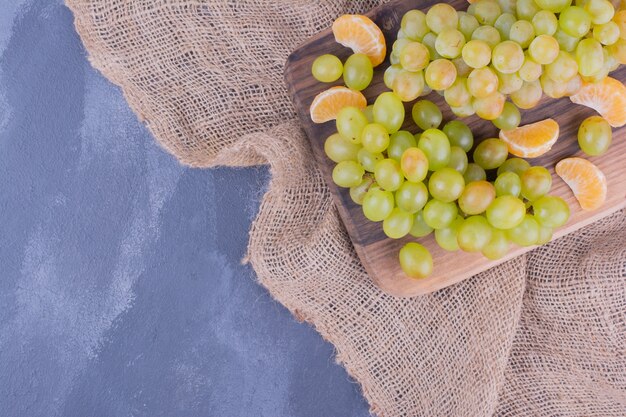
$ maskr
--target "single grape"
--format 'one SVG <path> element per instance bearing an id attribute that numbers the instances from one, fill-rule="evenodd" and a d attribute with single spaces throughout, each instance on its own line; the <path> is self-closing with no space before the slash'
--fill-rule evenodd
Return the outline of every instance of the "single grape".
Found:
<path id="1" fill-rule="evenodd" d="M 510 30 L 513 25 L 517 20 L 515 15 L 508 13 L 504 13 L 498 17 L 494 25 L 494 26 L 498 31 L 500 33 L 501 39 L 508 40 L 509 38 Z"/>
<path id="2" fill-rule="evenodd" d="M 534 16 L 541 10 L 534 0 L 517 0 L 516 5 L 516 14 L 519 19 L 523 19 L 529 21 L 531 21 Z"/>
<path id="3" fill-rule="evenodd" d="M 378 222 L 382 221 L 390 215 L 394 207 L 394 199 L 393 194 L 389 191 L 385 191 L 376 187 L 371 187 L 364 197 L 362 208 L 365 216 L 369 221 Z"/>
<path id="4" fill-rule="evenodd" d="M 501 38 L 500 34 L 497 29 L 492 26 L 479 26 L 472 34 L 472 40 L 481 40 L 487 43 L 492 49 L 501 42 Z"/>
<path id="5" fill-rule="evenodd" d="M 393 43 L 392 48 L 392 54 L 396 55 L 399 60 L 400 54 L 404 48 L 406 46 L 411 43 L 413 43 L 408 39 L 402 39 L 399 38 Z"/>
<path id="6" fill-rule="evenodd" d="M 329 54 L 319 56 L 315 59 L 312 65 L 312 73 L 315 79 L 321 82 L 330 83 L 337 81 L 343 75 L 343 65 L 340 59 L 333 55 Z"/>
<path id="7" fill-rule="evenodd" d="M 584 6 L 584 10 L 591 16 L 591 20 L 592 24 L 597 25 L 604 24 L 610 21 L 613 17 L 615 13 L 615 10 L 612 3 L 607 0 L 588 0 Z"/>
<path id="8" fill-rule="evenodd" d="M 441 57 L 452 59 L 458 57 L 461 53 L 461 51 L 465 43 L 465 37 L 461 32 L 454 28 L 449 28 L 441 31 L 438 35 L 435 44 L 435 48 Z"/>
<path id="9" fill-rule="evenodd" d="M 533 82 L 539 79 L 542 73 L 543 69 L 542 65 L 538 63 L 533 59 L 527 55 L 523 65 L 518 72 L 521 78 L 526 82 Z"/>
<path id="10" fill-rule="evenodd" d="M 502 114 L 506 98 L 503 94 L 496 92 L 484 98 L 474 98 L 472 102 L 473 107 L 476 114 L 483 119 L 488 120 L 494 120 Z"/>
<path id="11" fill-rule="evenodd" d="M 534 107 L 538 104 L 541 99 L 543 92 L 539 80 L 536 80 L 532 82 L 525 82 L 520 89 L 510 95 L 511 100 L 518 108 L 525 109 L 529 109 Z"/>
<path id="12" fill-rule="evenodd" d="M 417 243 L 412 242 L 405 245 L 399 252 L 399 262 L 404 273 L 409 277 L 415 279 L 422 279 L 431 275 L 433 270 L 433 261 L 430 252 L 423 246 Z"/>
<path id="13" fill-rule="evenodd" d="M 383 230 L 386 236 L 393 239 L 399 239 L 409 234 L 409 232 L 413 225 L 413 215 L 397 207 L 395 207 L 388 217 L 383 220 Z"/>
<path id="14" fill-rule="evenodd" d="M 426 178 L 429 167 L 429 162 L 425 153 L 421 149 L 414 147 L 409 148 L 403 153 L 400 164 L 402 173 L 407 180 L 414 182 L 421 182 Z"/>
<path id="15" fill-rule="evenodd" d="M 507 230 L 518 226 L 524 219 L 526 212 L 526 207 L 523 201 L 513 196 L 507 195 L 497 197 L 487 209 L 486 213 L 487 219 L 492 226 L 498 229 Z"/>
<path id="16" fill-rule="evenodd" d="M 521 115 L 518 109 L 514 104 L 509 102 L 505 102 L 501 115 L 492 122 L 498 129 L 505 130 L 509 130 L 517 128 L 519 126 L 521 119 Z"/>
<path id="17" fill-rule="evenodd" d="M 520 158 L 509 158 L 499 167 L 497 171 L 497 175 L 499 176 L 506 172 L 512 172 L 520 176 L 529 168 L 531 167 L 529 163 L 525 160 Z"/>
<path id="18" fill-rule="evenodd" d="M 572 0 L 534 0 L 537 5 L 542 9 L 555 13 L 559 13 L 572 4 Z"/>
<path id="19" fill-rule="evenodd" d="M 567 96 L 571 96 L 579 92 L 579 91 L 582 87 L 583 83 L 582 77 L 578 74 L 575 75 L 575 76 L 566 83 L 565 88 L 564 94 Z"/>
<path id="20" fill-rule="evenodd" d="M 486 173 L 484 169 L 478 165 L 474 163 L 469 163 L 466 170 L 464 174 L 464 179 L 466 183 L 472 183 L 470 182 L 485 180 L 486 178 Z"/>
<path id="21" fill-rule="evenodd" d="M 452 60 L 452 61 L 457 71 L 457 80 L 462 77 L 466 79 L 472 69 L 463 59 L 462 57 L 458 57 Z"/>
<path id="22" fill-rule="evenodd" d="M 425 80 L 427 85 L 434 90 L 444 90 L 450 87 L 456 79 L 457 75 L 456 68 L 451 61 L 444 59 L 436 59 L 429 64 L 425 73 Z"/>
<path id="23" fill-rule="evenodd" d="M 480 252 L 488 245 L 492 238 L 493 230 L 487 220 L 482 216 L 472 216 L 465 219 L 458 229 L 457 236 L 457 241 L 460 248 L 461 249 L 466 252 Z"/>
<path id="24" fill-rule="evenodd" d="M 508 147 L 506 143 L 499 139 L 495 138 L 491 138 L 483 141 L 477 146 L 473 154 L 474 162 L 486 170 L 495 169 L 502 165 L 506 161 L 508 154 Z"/>
<path id="25" fill-rule="evenodd" d="M 363 167 L 367 172 L 374 172 L 376 164 L 384 159 L 383 153 L 374 153 L 376 154 L 371 153 L 364 148 L 361 148 L 357 153 L 357 160 Z"/>
<path id="26" fill-rule="evenodd" d="M 591 17 L 589 13 L 582 8 L 577 6 L 569 6 L 560 13 L 559 20 L 559 27 L 568 35 L 579 38 L 585 36 L 591 27 Z"/>
<path id="27" fill-rule="evenodd" d="M 569 35 L 559 28 L 553 36 L 559 44 L 561 50 L 569 52 L 573 52 L 581 38 L 571 36 Z"/>
<path id="28" fill-rule="evenodd" d="M 558 20 L 554 13 L 547 10 L 540 10 L 532 19 L 533 27 L 537 36 L 544 35 L 549 35 L 551 36 L 555 34 L 558 28 Z"/>
<path id="29" fill-rule="evenodd" d="M 374 104 L 373 113 L 375 122 L 383 125 L 390 134 L 397 132 L 403 124 L 405 115 L 404 105 L 398 96 L 391 92 L 386 92 L 379 95 Z"/>
<path id="30" fill-rule="evenodd" d="M 455 116 L 459 118 L 465 118 L 471 116 L 476 113 L 475 112 L 473 107 L 473 103 L 471 101 L 466 104 L 462 106 L 454 107 L 451 106 L 450 109 Z"/>
<path id="31" fill-rule="evenodd" d="M 396 205 L 402 210 L 413 214 L 423 209 L 428 200 L 428 190 L 426 186 L 423 182 L 416 182 L 405 181 L 395 193 L 395 197 Z"/>
<path id="32" fill-rule="evenodd" d="M 413 225 L 409 233 L 413 237 L 419 238 L 427 236 L 432 233 L 434 229 L 425 223 L 423 215 L 423 211 L 418 211 L 414 216 Z"/>
<path id="33" fill-rule="evenodd" d="M 503 13 L 510 14 L 515 14 L 516 12 L 516 0 L 498 0 L 498 3 Z"/>
<path id="34" fill-rule="evenodd" d="M 414 100 L 419 97 L 423 93 L 425 85 L 424 75 L 423 71 L 412 72 L 404 70 L 400 70 L 395 77 L 393 81 L 393 91 L 400 100 L 404 102 L 409 102 Z"/>
<path id="35" fill-rule="evenodd" d="M 372 123 L 365 126 L 362 132 L 361 139 L 361 143 L 364 149 L 374 154 L 376 153 L 380 153 L 386 150 L 389 145 L 390 138 L 385 127 L 380 124 Z"/>
<path id="36" fill-rule="evenodd" d="M 490 182 L 483 180 L 475 181 L 468 183 L 459 198 L 458 203 L 460 208 L 465 214 L 474 215 L 484 213 L 496 197 L 496 192 L 494 187 Z"/>
<path id="37" fill-rule="evenodd" d="M 462 217 L 458 216 L 452 223 L 451 225 L 445 228 L 435 230 L 435 239 L 438 244 L 442 249 L 452 252 L 460 250 L 457 240 L 457 236 L 459 228 L 463 224 L 464 220 Z"/>
<path id="38" fill-rule="evenodd" d="M 594 25 L 593 30 L 593 38 L 595 39 L 604 45 L 612 45 L 619 41 L 620 33 L 619 26 L 615 22 L 611 21 L 604 24 L 598 25 Z"/>
<path id="39" fill-rule="evenodd" d="M 487 245 L 482 249 L 482 254 L 488 259 L 493 260 L 497 260 L 503 258 L 509 251 L 510 247 L 510 243 L 506 235 L 505 231 L 497 229 L 492 229 L 492 234 L 491 239 Z"/>
<path id="40" fill-rule="evenodd" d="M 505 73 L 496 72 L 499 80 L 499 92 L 503 94 L 510 94 L 518 90 L 522 87 L 524 82 L 521 78 L 517 73 L 503 74 Z"/>
<path id="41" fill-rule="evenodd" d="M 524 61 L 524 55 L 522 47 L 516 42 L 510 40 L 502 42 L 495 46 L 492 53 L 492 64 L 496 70 L 502 73 L 508 74 L 516 72 L 520 69 Z"/>
<path id="42" fill-rule="evenodd" d="M 324 145 L 324 149 L 327 156 L 333 161 L 337 163 L 350 160 L 357 160 L 357 155 L 361 147 L 358 145 L 344 139 L 337 132 L 327 138 Z"/>
<path id="43" fill-rule="evenodd" d="M 365 172 L 362 166 L 355 161 L 342 161 L 337 164 L 333 170 L 332 174 L 333 182 L 341 187 L 348 188 L 357 186 L 361 183 Z"/>
<path id="44" fill-rule="evenodd" d="M 430 61 L 430 54 L 428 48 L 420 42 L 408 42 L 402 49 L 399 55 L 401 67 L 408 71 L 419 71 L 425 69 Z"/>
<path id="45" fill-rule="evenodd" d="M 458 199 L 465 187 L 465 182 L 461 173 L 458 172 L 452 168 L 444 167 L 434 172 L 429 179 L 428 186 L 429 191 L 433 198 L 437 199 L 444 202 L 452 202 Z"/>
<path id="46" fill-rule="evenodd" d="M 565 96 L 568 84 L 567 83 L 557 82 L 551 79 L 547 74 L 548 73 L 543 73 L 540 78 L 540 83 L 543 90 L 546 95 L 552 98 L 558 99 Z M 576 78 L 572 78 L 573 81 Z"/>
<path id="47" fill-rule="evenodd" d="M 509 39 L 519 44 L 523 48 L 527 48 L 535 36 L 534 27 L 529 21 L 525 20 L 519 20 L 511 26 L 509 34 Z"/>
<path id="48" fill-rule="evenodd" d="M 466 152 L 469 152 L 473 146 L 474 140 L 473 134 L 468 126 L 462 122 L 454 120 L 446 123 L 443 128 L 443 132 L 448 136 L 449 142 L 452 146 L 458 146 Z"/>
<path id="49" fill-rule="evenodd" d="M 488 67 L 473 69 L 467 80 L 467 87 L 470 94 L 477 98 L 485 98 L 497 92 L 499 81 L 495 72 Z"/>
<path id="50" fill-rule="evenodd" d="M 450 5 L 443 3 L 439 3 L 432 6 L 428 11 L 426 15 L 426 24 L 431 31 L 437 34 L 446 29 L 456 29 L 458 22 L 458 16 L 456 10 Z"/>
<path id="51" fill-rule="evenodd" d="M 493 26 L 497 19 L 502 13 L 501 9 L 497 1 L 493 0 L 479 0 L 474 3 L 474 15 L 480 24 L 485 25 L 489 25 Z"/>
<path id="52" fill-rule="evenodd" d="M 429 129 L 423 132 L 418 142 L 418 147 L 427 156 L 429 170 L 434 171 L 438 170 L 444 167 L 449 163 L 450 157 L 450 143 L 446 135 L 441 130 L 435 129 Z"/>
<path id="53" fill-rule="evenodd" d="M 354 54 L 346 60 L 344 67 L 343 76 L 346 86 L 352 89 L 360 91 L 368 87 L 372 80 L 373 76 L 373 67 L 371 62 L 367 55 L 363 54 Z"/>
<path id="54" fill-rule="evenodd" d="M 397 161 L 390 159 L 384 159 L 376 164 L 374 172 L 375 180 L 379 186 L 388 191 L 396 191 L 402 185 L 404 178 L 400 166 Z"/>
<path id="55" fill-rule="evenodd" d="M 471 40 L 465 44 L 462 50 L 462 58 L 467 65 L 472 68 L 481 68 L 489 65 L 491 58 L 491 48 L 487 43 L 481 40 Z"/>
<path id="56" fill-rule="evenodd" d="M 473 32 L 480 26 L 475 16 L 469 14 L 465 12 L 457 12 L 459 20 L 458 25 L 458 29 L 464 36 L 466 41 L 469 41 Z"/>
<path id="57" fill-rule="evenodd" d="M 580 126 L 578 132 L 578 143 L 583 152 L 591 156 L 599 156 L 606 153 L 612 141 L 612 132 L 611 127 L 606 120 L 599 116 L 592 116 L 585 119 Z"/>
<path id="58" fill-rule="evenodd" d="M 449 162 L 447 166 L 455 170 L 461 174 L 464 174 L 467 168 L 468 164 L 468 158 L 466 152 L 461 148 L 457 146 L 452 146 L 450 152 L 450 158 Z"/>
<path id="59" fill-rule="evenodd" d="M 513 172 L 504 172 L 498 176 L 494 184 L 497 196 L 509 195 L 514 197 L 518 197 L 521 193 L 521 180 L 519 176 Z"/>
<path id="60" fill-rule="evenodd" d="M 583 76 L 592 76 L 602 70 L 604 65 L 604 55 L 602 45 L 596 40 L 592 38 L 588 38 L 580 41 L 576 48 L 576 61 L 578 65 L 578 72 Z"/>
<path id="61" fill-rule="evenodd" d="M 424 207 L 423 212 L 424 222 L 433 229 L 439 229 L 447 227 L 455 220 L 458 214 L 458 209 L 456 203 L 452 202 L 446 203 L 432 198 Z"/>
<path id="62" fill-rule="evenodd" d="M 526 214 L 521 223 L 515 227 L 510 229 L 506 232 L 508 239 L 519 246 L 531 246 L 536 245 L 539 239 L 539 234 L 540 228 L 538 223 L 533 216 Z"/>
<path id="63" fill-rule="evenodd" d="M 420 41 L 429 30 L 426 24 L 426 15 L 419 10 L 409 10 L 403 17 L 401 23 L 401 28 L 407 38 L 414 41 Z"/>
<path id="64" fill-rule="evenodd" d="M 398 131 L 390 136 L 390 141 L 387 150 L 388 157 L 397 161 L 400 162 L 400 161 L 405 150 L 411 147 L 416 147 L 416 139 L 410 132 L 406 131 Z"/>
<path id="65" fill-rule="evenodd" d="M 432 32 L 428 32 L 423 38 L 421 42 L 425 46 L 426 46 L 429 51 L 430 59 L 433 60 L 441 58 L 437 52 L 435 48 L 436 39 L 437 35 L 436 34 Z"/>
<path id="66" fill-rule="evenodd" d="M 520 178 L 522 183 L 522 188 L 521 193 L 523 197 L 530 201 L 534 201 L 540 197 L 549 193 L 552 186 L 552 178 L 550 172 L 545 167 L 539 166 L 535 166 L 530 168 L 529 168 L 521 174 Z"/>
<path id="67" fill-rule="evenodd" d="M 360 143 L 362 131 L 369 122 L 363 112 L 357 108 L 353 107 L 344 107 L 338 114 L 336 121 L 337 132 L 345 139 L 355 144 Z"/>
<path id="68" fill-rule="evenodd" d="M 560 49 L 558 42 L 555 38 L 549 35 L 544 34 L 536 37 L 531 43 L 528 51 L 531 58 L 538 63 L 542 65 L 550 64 L 555 61 L 558 56 Z"/>
<path id="69" fill-rule="evenodd" d="M 546 195 L 536 200 L 532 206 L 535 219 L 539 222 L 540 225 L 551 228 L 558 228 L 564 226 L 570 218 L 570 209 L 567 203 L 561 197 Z"/>
<path id="70" fill-rule="evenodd" d="M 362 180 L 360 184 L 354 187 L 351 187 L 349 193 L 352 200 L 358 205 L 362 205 L 365 198 L 365 196 L 374 182 L 373 178 L 369 175 L 365 175 Z"/>
<path id="71" fill-rule="evenodd" d="M 471 95 L 467 87 L 467 78 L 458 77 L 453 84 L 453 85 L 444 91 L 444 96 L 445 100 L 450 106 L 455 107 L 463 106 L 471 101 Z"/>
<path id="72" fill-rule="evenodd" d="M 539 236 L 536 244 L 539 245 L 543 245 L 548 243 L 552 240 L 553 234 L 553 229 L 548 227 L 544 227 L 539 224 Z"/>
<path id="73" fill-rule="evenodd" d="M 420 129 L 425 130 L 439 127 L 442 121 L 442 114 L 437 105 L 428 100 L 421 100 L 416 102 L 412 109 L 412 117 L 416 124 Z"/>
<path id="74" fill-rule="evenodd" d="M 383 78 L 383 83 L 384 81 L 385 86 L 391 90 L 394 88 L 394 82 L 398 74 L 402 71 L 403 71 L 402 67 L 399 65 L 391 65 L 385 70 Z"/>

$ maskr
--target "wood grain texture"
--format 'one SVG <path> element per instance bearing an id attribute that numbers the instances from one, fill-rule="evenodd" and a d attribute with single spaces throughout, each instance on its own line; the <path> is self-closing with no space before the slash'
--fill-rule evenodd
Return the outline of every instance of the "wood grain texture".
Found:
<path id="1" fill-rule="evenodd" d="M 341 217 L 358 254 L 371 278 L 384 291 L 395 296 L 408 297 L 429 293 L 459 282 L 533 249 L 529 248 L 514 248 L 507 257 L 498 261 L 489 261 L 481 255 L 461 252 L 446 252 L 437 245 L 432 235 L 426 238 L 418 239 L 410 237 L 398 240 L 389 239 L 384 235 L 381 224 L 368 221 L 362 213 L 361 207 L 352 202 L 347 189 L 341 189 L 334 184 L 331 176 L 334 163 L 325 156 L 323 147 L 325 139 L 336 131 L 334 122 L 315 124 L 310 120 L 309 109 L 315 96 L 333 85 L 320 83 L 313 78 L 310 71 L 313 60 L 318 56 L 327 53 L 336 55 L 344 60 L 351 54 L 350 50 L 336 43 L 330 29 L 318 34 L 298 48 L 288 59 L 285 70 L 285 80 L 303 127 L 311 142 L 315 157 L 332 194 Z M 531 164 L 546 166 L 553 173 L 553 189 L 551 194 L 563 197 L 569 204 L 572 210 L 572 217 L 566 226 L 556 231 L 554 238 L 559 238 L 612 213 L 626 205 L 626 127 L 614 129 L 613 143 L 609 152 L 603 156 L 592 158 L 585 157 L 579 149 L 576 138 L 578 126 L 583 119 L 596 113 L 590 109 L 575 105 L 567 98 L 556 100 L 545 97 L 536 108 L 522 112 L 522 125 L 552 117 L 560 124 L 560 138 L 551 151 L 542 157 L 528 160 Z M 582 211 L 569 188 L 554 172 L 554 164 L 569 156 L 582 156 L 597 164 L 608 177 L 608 199 L 602 208 L 593 212 Z M 427 247 L 432 254 L 435 266 L 433 274 L 426 279 L 416 280 L 406 277 L 401 270 L 398 261 L 398 252 L 403 245 L 411 241 L 418 241 Z M 400 25 L 401 18 L 405 12 L 416 7 L 415 1 L 397 0 L 373 10 L 368 14 L 384 31 L 389 51 Z M 475 145 L 484 139 L 498 136 L 498 130 L 490 123 L 473 116 L 462 120 L 470 126 L 475 136 Z M 383 82 L 383 72 L 389 64 L 388 60 L 375 69 L 374 79 L 371 85 L 364 93 L 371 105 L 379 94 L 387 90 Z M 444 115 L 444 123 L 455 118 L 442 98 L 435 92 L 426 97 L 440 106 Z M 410 109 L 413 103 L 408 103 L 406 120 L 403 128 L 416 134 L 419 130 L 410 118 Z M 626 78 L 626 68 L 622 67 L 611 75 L 623 82 Z M 465 10 L 468 2 L 457 0 L 450 3 L 459 10 Z M 423 11 L 439 1 L 424 1 L 419 3 Z M 340 79 L 335 85 L 343 84 Z"/>

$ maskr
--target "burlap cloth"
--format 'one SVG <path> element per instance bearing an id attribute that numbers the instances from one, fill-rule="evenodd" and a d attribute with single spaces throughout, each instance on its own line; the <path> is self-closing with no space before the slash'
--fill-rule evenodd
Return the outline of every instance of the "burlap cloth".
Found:
<path id="1" fill-rule="evenodd" d="M 307 141 L 298 125 L 281 77 L 288 53 L 312 34 L 325 28 L 341 13 L 366 11 L 380 1 L 290 0 L 65 0 L 75 15 L 76 27 L 90 55 L 91 64 L 122 89 L 130 105 L 163 147 L 185 164 L 196 167 L 270 164 L 272 179 L 250 233 L 249 258 L 262 284 L 297 317 L 310 323 L 336 347 L 337 359 L 360 384 L 374 414 L 381 416 L 626 416 L 626 216 L 623 211 L 504 265 L 432 295 L 402 300 L 385 295 L 373 286 L 357 258 L 315 164 Z"/>

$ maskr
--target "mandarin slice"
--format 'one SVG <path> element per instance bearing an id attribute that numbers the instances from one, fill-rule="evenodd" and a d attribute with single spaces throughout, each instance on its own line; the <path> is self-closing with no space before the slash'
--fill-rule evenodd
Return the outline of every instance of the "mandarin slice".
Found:
<path id="1" fill-rule="evenodd" d="M 384 61 L 386 54 L 386 45 L 384 36 L 381 30 L 372 20 L 365 16 L 359 15 L 342 15 L 333 23 L 332 30 L 336 41 L 342 45 L 352 49 L 356 53 L 361 53 L 367 55 L 370 59 L 374 68 Z"/>
<path id="2" fill-rule="evenodd" d="M 546 119 L 541 121 L 523 126 L 507 131 L 500 131 L 499 138 L 507 143 L 510 153 L 516 156 L 526 158 L 534 158 L 542 155 L 548 152 L 556 142 L 559 136 L 559 126 L 557 122 L 552 119 Z"/>
<path id="3" fill-rule="evenodd" d="M 345 107 L 356 107 L 360 109 L 365 109 L 367 102 L 365 96 L 360 92 L 341 86 L 335 86 L 317 95 L 314 100 L 310 108 L 310 112 L 311 118 L 314 123 L 324 123 L 331 120 L 335 120 L 339 112 Z"/>
<path id="4" fill-rule="evenodd" d="M 602 206 L 606 200 L 607 192 L 607 181 L 603 172 L 595 165 L 588 160 L 576 157 L 571 157 L 558 162 L 555 168 L 556 173 L 562 178 L 571 189 L 583 210 L 590 211 L 594 210 Z"/>

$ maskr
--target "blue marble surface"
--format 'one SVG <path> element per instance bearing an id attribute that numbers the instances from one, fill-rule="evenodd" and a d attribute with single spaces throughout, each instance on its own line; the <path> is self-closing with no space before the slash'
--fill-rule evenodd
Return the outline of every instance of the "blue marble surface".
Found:
<path id="1" fill-rule="evenodd" d="M 308 326 L 298 323 L 257 284 L 251 267 L 239 264 L 247 246 L 248 230 L 269 177 L 266 168 L 197 170 L 184 168 L 158 147 L 127 106 L 119 90 L 91 68 L 74 28 L 70 11 L 58 0 L 0 0 L 0 417 L 103 416 L 368 416 L 367 406 L 358 387 L 334 361 L 333 348 Z"/>

